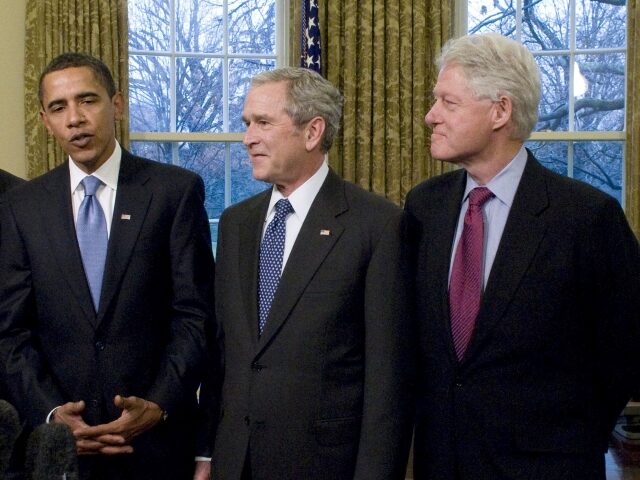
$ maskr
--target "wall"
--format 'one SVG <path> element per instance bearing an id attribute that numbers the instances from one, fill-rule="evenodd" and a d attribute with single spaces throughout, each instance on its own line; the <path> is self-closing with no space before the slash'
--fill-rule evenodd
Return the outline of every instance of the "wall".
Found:
<path id="1" fill-rule="evenodd" d="M 0 168 L 24 178 L 26 174 L 24 138 L 24 96 L 23 79 L 24 61 L 26 0 L 0 0 L 0 55 L 0 144 L 2 148 L 0 156 Z"/>

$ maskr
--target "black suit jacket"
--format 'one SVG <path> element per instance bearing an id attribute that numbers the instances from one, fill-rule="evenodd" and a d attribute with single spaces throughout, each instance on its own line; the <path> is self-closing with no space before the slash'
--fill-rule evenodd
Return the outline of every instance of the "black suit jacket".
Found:
<path id="1" fill-rule="evenodd" d="M 640 360 L 640 264 L 638 244 L 616 200 L 585 184 L 558 175 L 542 167 L 530 153 L 503 234 L 487 284 L 472 339 L 462 363 L 456 360 L 450 331 L 447 294 L 451 250 L 466 180 L 464 169 L 431 179 L 416 187 L 407 197 L 406 208 L 415 223 L 413 243 L 416 265 L 417 306 L 420 335 L 418 410 L 415 437 L 415 479 L 603 478 L 595 465 L 601 465 L 609 434 L 638 379 Z"/>
<path id="2" fill-rule="evenodd" d="M 291 479 L 403 479 L 410 440 L 411 413 L 409 384 L 411 361 L 409 318 L 407 314 L 408 277 L 401 242 L 402 211 L 388 201 L 348 183 L 330 171 L 306 218 L 286 264 L 262 337 L 258 337 L 257 290 L 258 260 L 262 229 L 271 193 L 270 189 L 226 210 L 220 218 L 216 284 L 216 315 L 221 327 L 220 337 L 225 359 L 225 372 L 212 466 L 215 479 L 239 479 L 248 453 L 254 480 Z"/>
<path id="3" fill-rule="evenodd" d="M 7 191 L 12 188 L 24 182 L 24 180 L 7 172 L 3 170 L 0 170 L 0 197 Z"/>
<path id="4" fill-rule="evenodd" d="M 29 426 L 42 424 L 51 409 L 66 402 L 84 400 L 87 406 L 82 418 L 91 425 L 109 422 L 121 414 L 112 404 L 115 394 L 139 396 L 157 403 L 170 414 L 167 422 L 158 425 L 133 441 L 135 454 L 109 459 L 100 468 L 112 468 L 111 478 L 187 478 L 193 466 L 196 395 L 205 346 L 204 327 L 212 315 L 213 263 L 207 217 L 203 207 L 204 193 L 202 180 L 192 172 L 136 157 L 123 150 L 99 310 L 95 314 L 76 239 L 71 200 L 69 172 L 67 163 L 7 194 L 2 210 L 0 273 L 0 369 L 9 386 L 10 397 Z"/>

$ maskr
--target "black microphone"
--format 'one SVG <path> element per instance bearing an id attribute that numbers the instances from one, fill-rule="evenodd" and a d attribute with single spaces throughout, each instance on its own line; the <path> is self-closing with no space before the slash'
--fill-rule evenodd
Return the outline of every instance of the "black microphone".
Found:
<path id="1" fill-rule="evenodd" d="M 8 468 L 15 443 L 21 431 L 20 423 L 17 411 L 11 404 L 4 400 L 0 399 L 0 478 L 4 478 L 4 475 Z"/>
<path id="2" fill-rule="evenodd" d="M 50 423 L 38 426 L 30 435 L 27 443 L 26 456 L 26 471 L 28 480 L 78 480 L 79 472 L 75 438 L 67 425 L 59 423 Z"/>

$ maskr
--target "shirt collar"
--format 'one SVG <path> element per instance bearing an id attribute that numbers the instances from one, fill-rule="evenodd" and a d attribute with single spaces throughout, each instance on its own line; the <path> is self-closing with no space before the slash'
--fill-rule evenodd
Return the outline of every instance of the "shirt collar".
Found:
<path id="1" fill-rule="evenodd" d="M 96 171 L 91 174 L 99 179 L 107 186 L 113 190 L 117 190 L 118 176 L 121 162 L 122 148 L 116 140 L 114 151 L 105 163 L 100 166 Z M 70 182 L 71 192 L 74 192 L 78 189 L 80 182 L 88 175 L 78 167 L 73 160 L 69 156 Z"/>
<path id="2" fill-rule="evenodd" d="M 315 198 L 326 178 L 330 169 L 324 160 L 316 173 L 287 197 L 292 205 L 295 214 L 303 220 L 306 216 Z M 267 214 L 267 219 L 271 214 L 273 209 L 278 200 L 285 198 L 274 184 Z"/>
<path id="3" fill-rule="evenodd" d="M 527 152 L 523 145 L 514 158 L 488 183 L 485 186 L 491 190 L 495 197 L 507 206 L 511 207 L 514 198 L 527 161 Z M 480 185 L 469 175 L 467 175 L 467 181 L 463 199 L 466 200 L 470 191 Z"/>

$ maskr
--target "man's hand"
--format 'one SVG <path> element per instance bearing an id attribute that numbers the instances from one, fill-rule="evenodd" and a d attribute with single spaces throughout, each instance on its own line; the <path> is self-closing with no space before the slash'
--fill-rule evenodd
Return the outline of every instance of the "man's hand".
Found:
<path id="1" fill-rule="evenodd" d="M 204 461 L 198 460 L 196 462 L 196 466 L 194 475 L 193 480 L 211 480 L 211 461 Z"/>
<path id="2" fill-rule="evenodd" d="M 113 437 L 106 437 L 106 441 L 101 440 L 80 435 L 76 432 L 81 432 L 90 427 L 86 424 L 81 415 L 85 407 L 84 400 L 77 402 L 69 402 L 57 408 L 54 413 L 52 420 L 57 423 L 63 423 L 70 427 L 76 439 L 76 447 L 78 455 L 88 455 L 102 453 L 109 454 L 130 453 L 132 450 L 130 446 L 126 446 L 123 438 Z"/>
<path id="3" fill-rule="evenodd" d="M 108 454 L 129 453 L 134 449 L 129 445 L 132 439 L 151 428 L 161 421 L 163 413 L 161 408 L 155 403 L 135 396 L 125 397 L 118 395 L 114 399 L 114 405 L 122 410 L 120 417 L 112 422 L 95 426 L 87 426 L 74 431 L 77 437 L 94 440 L 109 446 L 101 449 L 100 453 Z"/>

